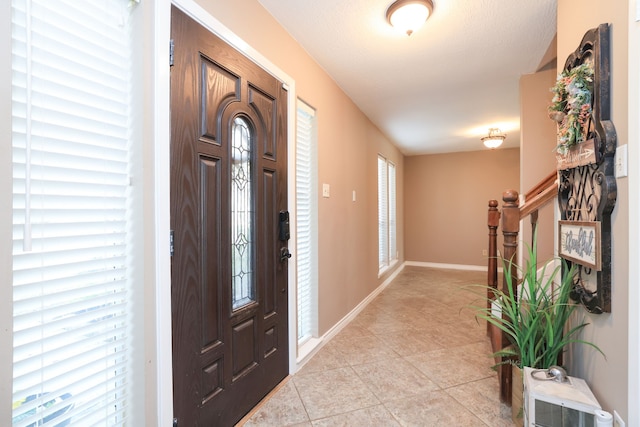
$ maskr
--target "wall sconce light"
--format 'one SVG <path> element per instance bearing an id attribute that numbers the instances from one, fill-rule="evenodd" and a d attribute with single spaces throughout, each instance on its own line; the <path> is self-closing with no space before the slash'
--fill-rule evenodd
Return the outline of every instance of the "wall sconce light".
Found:
<path id="1" fill-rule="evenodd" d="M 388 7 L 386 14 L 387 20 L 390 25 L 403 31 L 409 36 L 426 22 L 428 18 L 433 12 L 433 0 L 397 0 Z"/>
<path id="2" fill-rule="evenodd" d="M 500 146 L 503 142 L 506 137 L 506 134 L 501 133 L 500 129 L 496 128 L 490 128 L 488 136 L 480 138 L 484 144 L 487 148 L 494 149 Z"/>

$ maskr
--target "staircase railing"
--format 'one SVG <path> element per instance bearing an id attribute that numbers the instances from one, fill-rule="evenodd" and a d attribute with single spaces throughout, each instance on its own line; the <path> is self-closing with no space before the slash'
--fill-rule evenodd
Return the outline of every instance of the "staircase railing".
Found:
<path id="1" fill-rule="evenodd" d="M 518 237 L 520 229 L 520 221 L 530 215 L 531 219 L 532 234 L 534 236 L 538 221 L 538 211 L 557 196 L 558 186 L 557 173 L 554 171 L 533 187 L 525 195 L 524 201 L 520 206 L 518 192 L 514 190 L 506 190 L 502 197 L 503 203 L 501 212 L 498 208 L 498 200 L 490 200 L 488 204 L 488 224 L 489 234 L 488 257 L 488 271 L 487 282 L 490 288 L 488 289 L 487 308 L 491 308 L 491 299 L 495 296 L 491 289 L 498 289 L 498 270 L 497 231 L 501 218 L 502 222 L 503 248 L 501 256 L 506 262 L 517 263 L 517 257 Z M 500 400 L 510 406 L 512 382 L 511 373 L 511 365 L 500 358 L 495 361 L 500 364 L 498 368 L 498 375 L 500 386 Z M 487 333 L 491 341 L 493 352 L 501 350 L 510 345 L 507 335 L 487 321 Z M 510 269 L 512 283 L 518 283 L 517 269 Z M 502 290 L 507 292 L 507 279 L 503 274 Z"/>

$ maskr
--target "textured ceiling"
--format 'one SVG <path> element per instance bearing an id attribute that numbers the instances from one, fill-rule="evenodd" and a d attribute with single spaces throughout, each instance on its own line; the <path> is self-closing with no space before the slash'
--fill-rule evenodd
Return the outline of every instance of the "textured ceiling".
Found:
<path id="1" fill-rule="evenodd" d="M 482 149 L 480 137 L 486 135 L 489 127 L 499 127 L 508 134 L 503 147 L 519 147 L 519 76 L 535 72 L 556 32 L 556 0 L 434 0 L 434 12 L 425 25 L 409 37 L 390 27 L 384 13 L 393 0 L 258 0 L 332 77 L 365 114 L 407 155 L 476 150 Z"/>

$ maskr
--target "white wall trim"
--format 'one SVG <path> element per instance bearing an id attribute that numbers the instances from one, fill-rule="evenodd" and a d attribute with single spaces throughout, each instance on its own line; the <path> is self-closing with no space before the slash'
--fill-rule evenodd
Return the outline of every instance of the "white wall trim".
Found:
<path id="1" fill-rule="evenodd" d="M 155 384 L 156 388 L 155 414 L 158 427 L 171 427 L 173 423 L 172 344 L 171 295 L 171 262 L 168 244 L 170 229 L 170 71 L 169 63 L 170 15 L 171 0 L 158 0 L 153 16 L 154 28 L 154 70 L 153 95 L 155 108 L 153 112 L 154 118 L 154 151 L 153 162 L 154 186 L 153 190 L 155 227 L 154 232 L 155 245 L 154 250 L 155 276 L 155 328 L 154 332 L 156 348 L 155 353 L 157 360 Z M 148 329 L 145 333 L 152 333 Z M 151 419 L 150 414 L 146 419 Z"/>
<path id="2" fill-rule="evenodd" d="M 402 264 L 387 277 L 382 284 L 381 284 L 353 309 L 323 335 L 315 339 L 313 343 L 313 348 L 310 348 L 298 359 L 295 373 L 306 364 L 319 350 L 352 321 L 355 317 L 389 285 L 404 268 L 406 264 Z"/>
<path id="3" fill-rule="evenodd" d="M 427 262 L 411 261 L 407 261 L 403 264 L 406 266 L 411 266 L 432 268 L 445 269 L 459 270 L 472 271 L 488 271 L 488 266 L 465 265 L 457 264 L 437 263 Z M 501 268 L 498 269 L 501 270 Z"/>
<path id="4" fill-rule="evenodd" d="M 288 209 L 290 216 L 290 239 L 288 243 L 289 249 L 292 255 L 288 262 L 288 326 L 289 332 L 288 336 L 289 358 L 289 374 L 291 375 L 296 371 L 298 352 L 301 350 L 298 348 L 297 297 L 298 293 L 297 278 L 297 261 L 296 246 L 297 238 L 296 195 L 296 162 L 297 154 L 296 152 L 297 100 L 295 92 L 295 82 L 291 79 L 293 83 L 289 87 L 285 81 L 285 88 L 288 92 L 288 145 L 287 149 L 288 163 L 288 189 L 287 193 L 288 205 Z"/>
<path id="5" fill-rule="evenodd" d="M 12 306 L 13 298 L 13 273 L 12 262 L 13 234 L 12 207 L 13 201 L 12 156 L 12 38 L 11 1 L 5 1 L 0 6 L 0 135 L 0 200 L 0 235 L 2 239 L 0 243 L 0 300 L 3 308 L 0 312 L 0 345 L 3 350 L 0 354 L 0 413 L 0 425 L 11 425 L 11 418 L 13 375 L 13 310 L 8 308 Z"/>

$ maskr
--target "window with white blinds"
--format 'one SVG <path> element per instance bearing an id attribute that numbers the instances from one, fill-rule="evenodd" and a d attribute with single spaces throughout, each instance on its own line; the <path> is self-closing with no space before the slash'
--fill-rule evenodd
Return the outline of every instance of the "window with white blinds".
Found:
<path id="1" fill-rule="evenodd" d="M 378 231 L 379 249 L 378 253 L 379 257 L 379 274 L 387 269 L 397 258 L 396 233 L 396 178 L 395 165 L 382 156 L 378 155 Z"/>
<path id="2" fill-rule="evenodd" d="M 389 222 L 388 227 L 388 242 L 389 250 L 388 252 L 389 264 L 397 259 L 396 230 L 396 169 L 394 164 L 390 162 L 387 162 L 388 174 L 388 218 Z"/>
<path id="3" fill-rule="evenodd" d="M 131 256 L 136 250 L 130 237 L 132 202 L 130 181 L 131 113 L 131 51 L 128 0 L 12 0 L 13 272 L 13 426 L 104 425 L 122 425 L 131 412 L 129 379 L 132 348 Z"/>
<path id="4" fill-rule="evenodd" d="M 296 256 L 298 335 L 298 344 L 301 345 L 310 338 L 317 334 L 317 178 L 316 130 L 315 111 L 302 101 L 298 100 L 297 113 L 296 168 Z"/>

